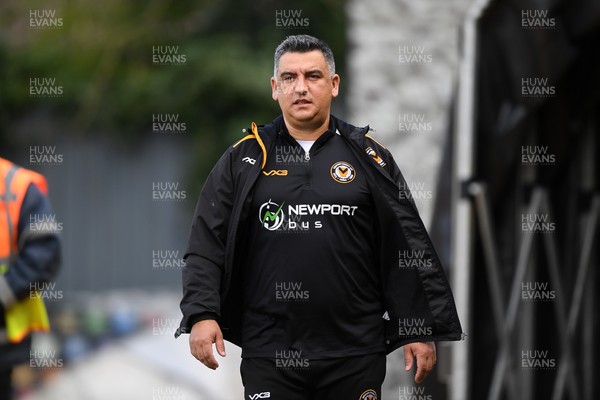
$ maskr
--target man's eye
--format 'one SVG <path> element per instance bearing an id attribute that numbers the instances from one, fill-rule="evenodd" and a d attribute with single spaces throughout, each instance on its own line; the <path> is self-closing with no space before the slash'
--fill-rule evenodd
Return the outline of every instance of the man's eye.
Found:
<path id="1" fill-rule="evenodd" d="M 316 74 L 311 74 L 313 75 L 309 75 L 309 78 L 315 80 L 320 78 L 320 75 Z"/>
<path id="2" fill-rule="evenodd" d="M 283 81 L 286 82 L 292 82 L 294 78 L 291 76 L 285 76 L 284 78 L 283 76 Z"/>

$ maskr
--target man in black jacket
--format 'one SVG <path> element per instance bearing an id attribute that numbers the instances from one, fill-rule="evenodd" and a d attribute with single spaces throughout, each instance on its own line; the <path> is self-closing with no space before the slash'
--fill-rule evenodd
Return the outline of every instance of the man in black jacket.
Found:
<path id="1" fill-rule="evenodd" d="M 190 352 L 210 369 L 219 367 L 212 350 L 213 343 L 221 356 L 225 356 L 224 338 L 242 347 L 241 373 L 246 395 L 252 399 L 378 399 L 385 374 L 385 355 L 403 345 L 407 372 L 417 360 L 416 382 L 420 384 L 436 363 L 435 340 L 460 340 L 461 330 L 450 287 L 403 178 L 390 153 L 368 134 L 369 128 L 357 128 L 330 115 L 331 100 L 337 96 L 340 82 L 331 50 L 323 41 L 307 35 L 287 37 L 276 49 L 274 75 L 271 81 L 273 99 L 278 101 L 283 114 L 265 127 L 252 124 L 251 133 L 235 144 L 223 155 L 209 176 L 200 195 L 190 234 L 183 277 L 182 322 L 177 334 L 190 333 Z"/>

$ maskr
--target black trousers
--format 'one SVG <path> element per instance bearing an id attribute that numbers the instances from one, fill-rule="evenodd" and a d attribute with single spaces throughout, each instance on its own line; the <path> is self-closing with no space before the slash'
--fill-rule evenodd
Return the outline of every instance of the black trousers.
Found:
<path id="1" fill-rule="evenodd" d="M 2 369 L 0 372 L 0 399 L 4 399 L 9 400 L 13 399 L 12 382 L 11 378 L 12 376 L 12 369 Z"/>
<path id="2" fill-rule="evenodd" d="M 378 353 L 362 356 L 316 360 L 281 358 L 277 359 L 269 358 L 246 358 L 242 359 L 240 370 L 245 392 L 244 399 L 249 400 L 259 400 L 263 399 L 282 400 L 381 400 L 381 386 L 384 380 L 386 371 L 386 357 L 384 353 Z"/>

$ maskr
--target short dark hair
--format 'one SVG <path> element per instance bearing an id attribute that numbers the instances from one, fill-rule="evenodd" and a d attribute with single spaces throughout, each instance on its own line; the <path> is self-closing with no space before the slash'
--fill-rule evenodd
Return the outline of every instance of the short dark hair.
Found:
<path id="1" fill-rule="evenodd" d="M 281 56 L 288 52 L 307 52 L 315 50 L 321 51 L 325 59 L 330 76 L 335 75 L 335 63 L 333 53 L 327 43 L 313 36 L 301 34 L 303 35 L 297 35 L 289 36 L 278 45 L 275 51 L 274 58 L 274 72 L 273 76 L 276 78 L 277 70 Z"/>

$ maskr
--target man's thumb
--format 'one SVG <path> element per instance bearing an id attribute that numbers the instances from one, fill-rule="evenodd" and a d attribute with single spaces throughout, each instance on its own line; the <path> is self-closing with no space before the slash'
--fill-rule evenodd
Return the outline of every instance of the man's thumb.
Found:
<path id="1" fill-rule="evenodd" d="M 410 347 L 405 346 L 404 349 L 405 369 L 405 371 L 409 371 L 412 367 L 414 356 L 412 351 Z"/>
<path id="2" fill-rule="evenodd" d="M 218 353 L 223 357 L 226 357 L 225 346 L 222 333 L 218 332 L 220 333 L 217 333 L 216 342 L 216 348 Z"/>

